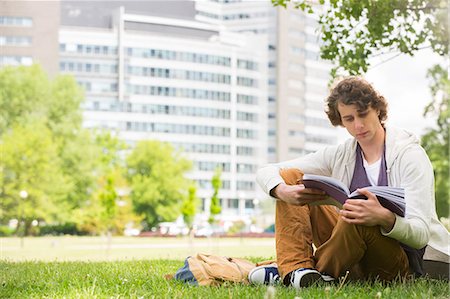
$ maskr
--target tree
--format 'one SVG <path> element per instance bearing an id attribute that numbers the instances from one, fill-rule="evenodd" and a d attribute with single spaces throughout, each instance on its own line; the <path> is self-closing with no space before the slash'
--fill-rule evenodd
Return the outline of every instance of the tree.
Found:
<path id="1" fill-rule="evenodd" d="M 86 209 L 94 199 L 95 194 L 99 192 L 99 188 L 104 188 L 105 177 L 117 172 L 123 172 L 124 166 L 124 162 L 120 157 L 120 153 L 126 149 L 124 142 L 115 137 L 109 132 L 80 130 L 72 139 L 66 140 L 64 149 L 60 153 L 63 163 L 63 171 L 69 175 L 73 187 L 67 194 L 67 200 L 70 204 L 71 210 L 76 209 Z M 72 214 L 67 216 L 67 219 L 81 225 L 83 218 L 78 215 Z M 92 229 L 87 231 L 93 233 Z M 117 174 L 113 176 L 117 179 Z M 98 232 L 98 229 L 93 230 Z"/>
<path id="2" fill-rule="evenodd" d="M 23 154 L 26 155 L 30 151 L 34 151 L 36 156 L 40 153 L 49 157 L 40 161 L 49 165 L 39 164 L 40 168 L 49 170 L 36 173 L 35 180 L 49 173 L 56 178 L 51 189 L 47 189 L 45 185 L 39 183 L 34 186 L 43 196 L 54 196 L 58 193 L 58 198 L 50 198 L 49 202 L 59 201 L 59 206 L 65 206 L 57 211 L 58 217 L 47 215 L 46 219 L 62 220 L 70 214 L 69 194 L 80 185 L 71 178 L 79 174 L 87 178 L 86 173 L 81 173 L 72 169 L 66 170 L 67 159 L 73 158 L 71 153 L 83 148 L 84 140 L 77 137 L 81 127 L 81 113 L 79 107 L 83 97 L 83 93 L 73 78 L 66 76 L 58 76 L 50 80 L 39 65 L 31 66 L 5 67 L 0 70 L 0 104 L 2 108 L 0 112 L 0 138 L 6 138 L 6 143 L 11 142 L 8 136 L 11 134 L 15 136 L 19 131 L 24 135 L 16 136 L 18 142 L 23 139 Z M 29 168 L 20 167 L 20 163 L 5 165 L 2 159 L 0 168 L 4 169 L 2 176 L 6 181 L 11 173 L 22 176 L 27 176 L 38 165 L 33 165 Z M 35 135 L 45 134 L 41 142 L 48 141 L 51 145 L 38 149 L 34 143 Z M 38 208 L 43 213 L 57 213 L 44 205 Z M 85 159 L 74 159 L 73 165 L 81 165 Z M 0 199 L 7 201 L 7 194 L 1 192 Z M 75 140 L 80 141 L 77 145 L 73 144 Z M 59 184 L 60 179 L 64 179 L 64 183 Z M 26 141 L 25 136 L 30 139 L 30 143 Z M 29 201 L 33 198 L 30 192 Z M 90 167 L 86 167 L 86 171 L 90 171 Z M 3 221 L 10 218 L 2 218 Z"/>
<path id="3" fill-rule="evenodd" d="M 17 231 L 22 230 L 23 235 L 28 235 L 33 220 L 49 221 L 62 220 L 60 212 L 67 208 L 64 199 L 65 195 L 71 187 L 68 178 L 61 173 L 61 161 L 51 133 L 44 123 L 34 121 L 20 125 L 16 124 L 0 137 L 0 170 L 0 196 L 2 203 L 0 207 L 0 219 L 10 219 L 14 218 L 19 220 Z M 20 198 L 21 191 L 25 191 L 28 195 Z"/>
<path id="4" fill-rule="evenodd" d="M 0 105 L 2 108 L 0 111 L 0 135 L 1 135 L 16 124 L 20 124 L 29 119 L 35 119 L 44 121 L 47 127 L 58 137 L 69 137 L 76 135 L 81 126 L 81 114 L 80 105 L 84 97 L 81 89 L 73 78 L 69 76 L 57 76 L 51 81 L 39 65 L 36 64 L 31 66 L 5 67 L 0 70 Z"/>
<path id="5" fill-rule="evenodd" d="M 221 180 L 221 172 L 222 172 L 220 168 L 216 168 L 216 169 L 212 178 L 211 182 L 213 189 L 213 194 L 211 198 L 210 211 L 209 223 L 213 223 L 215 219 L 215 216 L 221 213 L 221 209 L 220 200 L 218 196 L 218 193 L 222 183 Z"/>
<path id="6" fill-rule="evenodd" d="M 192 166 L 191 162 L 180 155 L 180 153 L 174 151 L 173 147 L 169 144 L 153 140 L 146 140 L 139 142 L 127 158 L 127 163 L 128 171 L 127 175 L 130 186 L 131 192 L 130 196 L 136 213 L 143 216 L 146 228 L 150 228 L 163 221 L 174 221 L 180 214 L 180 209 L 190 182 L 184 175 Z"/>
<path id="7" fill-rule="evenodd" d="M 85 209 L 98 193 L 107 191 L 98 189 L 107 186 L 98 182 L 98 178 L 104 178 L 115 169 L 122 167 L 119 152 L 125 148 L 123 143 L 109 133 L 91 132 L 81 127 L 81 114 L 80 105 L 83 99 L 83 92 L 72 76 L 60 76 L 50 79 L 38 64 L 33 66 L 5 67 L 0 70 L 0 139 L 2 143 L 2 156 L 0 162 L 0 199 L 2 203 L 0 207 L 0 222 L 21 216 L 17 214 L 17 204 L 23 202 L 17 199 L 19 192 L 24 189 L 29 195 L 26 200 L 29 206 L 30 214 L 26 221 L 26 226 L 35 219 L 51 222 L 79 222 L 77 209 Z M 35 164 L 29 164 L 30 161 L 39 161 Z"/>
<path id="8" fill-rule="evenodd" d="M 77 209 L 75 209 L 73 220 L 77 225 L 78 231 L 86 232 L 92 235 L 107 234 L 108 236 L 122 234 L 128 225 L 138 223 L 142 220 L 142 217 L 138 217 L 133 211 L 127 190 L 129 189 L 127 181 L 124 177 L 122 168 L 116 168 L 106 173 L 99 177 L 96 183 L 96 189 L 92 196 Z"/>
<path id="9" fill-rule="evenodd" d="M 440 66 L 435 66 L 429 70 L 428 75 L 431 80 L 430 88 L 433 96 L 437 99 L 426 107 L 424 115 L 433 114 L 437 116 L 437 129 L 428 129 L 428 131 L 422 138 L 422 144 L 427 152 L 432 162 L 435 175 L 436 195 L 436 201 L 438 216 L 449 217 L 450 195 L 450 166 L 449 162 L 450 158 L 450 145 L 449 141 L 450 129 L 450 82 L 448 72 Z"/>
<path id="10" fill-rule="evenodd" d="M 448 2 L 443 0 L 393 0 L 387 1 L 365 0 L 361 1 L 351 0 L 346 1 L 320 0 L 318 4 L 313 4 L 305 0 L 298 1 L 290 0 L 271 0 L 275 6 L 292 6 L 301 10 L 318 15 L 322 43 L 320 48 L 321 58 L 332 61 L 336 66 L 331 72 L 331 77 L 348 74 L 355 75 L 366 73 L 370 66 L 370 57 L 390 55 L 389 60 L 394 58 L 403 53 L 413 56 L 418 50 L 429 47 L 437 54 L 443 56 L 448 55 L 449 42 L 450 36 L 449 31 Z M 436 199 L 438 215 L 449 217 L 448 205 L 449 201 L 448 182 L 450 180 L 448 167 L 449 163 L 448 121 L 449 115 L 448 108 L 448 76 L 443 73 L 443 67 L 435 66 L 430 69 L 429 75 L 434 79 L 431 89 L 434 96 L 424 113 L 437 115 L 437 128 L 429 130 L 423 138 L 423 143 L 435 168 L 436 182 Z M 447 96 L 435 96 L 440 93 Z M 447 82 L 442 78 L 447 78 Z"/>
<path id="11" fill-rule="evenodd" d="M 86 132 L 85 141 L 82 146 L 83 151 L 75 150 L 69 154 L 70 159 L 64 160 L 71 163 L 65 168 L 78 171 L 81 175 L 76 174 L 73 178 L 81 188 L 75 190 L 70 196 L 72 196 L 73 209 L 77 211 L 72 219 L 80 230 L 87 232 L 91 234 L 123 232 L 123 228 L 124 224 L 115 220 L 118 215 L 119 210 L 116 205 L 118 198 L 116 189 L 126 189 L 128 188 L 123 177 L 124 167 L 124 161 L 121 160 L 119 153 L 126 148 L 124 143 L 115 137 L 110 132 L 96 131 L 91 132 Z M 87 166 L 91 167 L 89 171 L 83 168 Z"/>
<path id="12" fill-rule="evenodd" d="M 188 189 L 188 195 L 182 204 L 181 211 L 184 221 L 188 227 L 190 232 L 192 231 L 195 215 L 197 211 L 198 201 L 198 199 L 196 195 L 196 190 L 197 190 L 195 185 L 191 185 Z"/>
<path id="13" fill-rule="evenodd" d="M 369 61 L 371 57 L 396 53 L 403 53 L 411 55 L 423 47 L 430 47 L 439 55 L 448 55 L 449 37 L 447 11 L 448 5 L 446 0 L 392 0 L 388 1 L 366 0 L 361 1 L 357 0 L 338 1 L 332 0 L 319 0 L 320 5 L 314 4 L 306 0 L 299 1 L 289 0 L 272 0 L 273 5 L 286 7 L 289 5 L 310 13 L 318 14 L 322 43 L 320 49 L 322 59 L 333 61 L 336 66 L 332 71 L 333 78 L 340 71 L 345 71 L 352 75 L 366 73 L 370 65 Z"/>

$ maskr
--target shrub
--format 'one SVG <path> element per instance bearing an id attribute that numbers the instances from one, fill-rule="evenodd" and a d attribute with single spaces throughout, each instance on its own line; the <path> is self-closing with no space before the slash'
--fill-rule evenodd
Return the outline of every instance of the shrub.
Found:
<path id="1" fill-rule="evenodd" d="M 78 229 L 75 223 L 67 222 L 67 223 L 48 225 L 42 226 L 39 231 L 39 235 L 43 236 L 44 235 L 85 235 L 88 233 L 78 230 Z"/>
<path id="2" fill-rule="evenodd" d="M 0 236 L 3 237 L 12 236 L 14 234 L 15 230 L 16 229 L 11 228 L 8 226 L 4 225 L 0 225 Z"/>

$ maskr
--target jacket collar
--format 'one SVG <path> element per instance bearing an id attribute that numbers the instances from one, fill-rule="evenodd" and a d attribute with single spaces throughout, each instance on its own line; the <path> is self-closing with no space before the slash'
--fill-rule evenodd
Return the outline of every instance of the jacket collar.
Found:
<path id="1" fill-rule="evenodd" d="M 389 173 L 391 168 L 395 161 L 399 156 L 402 153 L 412 144 L 419 144 L 419 139 L 413 133 L 403 129 L 393 126 L 385 125 L 386 131 L 386 135 L 385 140 L 386 146 L 385 157 L 386 159 L 387 173 Z M 350 180 L 355 163 L 357 142 L 355 138 L 350 138 L 344 143 L 345 151 L 347 152 L 346 159 L 343 163 L 345 164 L 346 172 L 346 177 Z"/>

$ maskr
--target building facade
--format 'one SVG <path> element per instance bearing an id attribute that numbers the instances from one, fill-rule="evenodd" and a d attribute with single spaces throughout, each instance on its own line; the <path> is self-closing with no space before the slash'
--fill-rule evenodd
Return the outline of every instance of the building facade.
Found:
<path id="1" fill-rule="evenodd" d="M 235 0 L 231 1 L 213 0 L 195 2 L 196 19 L 200 21 L 222 26 L 234 32 L 250 32 L 259 35 L 266 39 L 266 46 L 268 53 L 268 60 L 267 64 L 268 68 L 267 84 L 268 88 L 267 101 L 267 111 L 268 129 L 267 133 L 268 145 L 267 150 L 268 162 L 272 162 L 281 161 L 279 154 L 277 130 L 278 125 L 277 118 L 277 96 L 278 90 L 277 85 L 278 81 L 277 66 L 277 46 L 278 40 L 277 25 L 278 13 L 270 1 L 247 1 Z"/>
<path id="2" fill-rule="evenodd" d="M 289 160 L 316 150 L 326 145 L 335 144 L 337 140 L 335 131 L 324 114 L 324 100 L 327 95 L 330 65 L 319 58 L 319 48 L 320 40 L 317 33 L 318 23 L 313 15 L 306 14 L 299 10 L 291 7 L 274 7 L 270 1 L 222 0 L 196 1 L 197 19 L 206 22 L 223 26 L 230 30 L 238 32 L 252 32 L 266 37 L 269 54 L 268 66 L 269 70 L 268 81 L 268 145 L 267 149 L 269 162 Z"/>
<path id="3" fill-rule="evenodd" d="M 330 74 L 331 64 L 320 59 L 320 39 L 317 32 L 318 23 L 314 15 L 306 14 L 299 10 L 287 7 L 278 9 L 278 27 L 277 60 L 278 64 L 277 71 L 277 138 L 278 160 L 288 160 L 313 152 L 327 145 L 337 144 L 336 131 L 332 126 L 324 112 Z"/>
<path id="4" fill-rule="evenodd" d="M 199 187 L 197 194 L 203 201 L 203 210 L 208 213 L 212 189 L 210 181 L 216 168 L 222 168 L 222 187 L 219 193 L 223 206 L 222 218 L 237 219 L 254 213 L 255 184 L 254 175 L 256 169 L 267 161 L 267 119 L 267 60 L 266 39 L 254 34 L 244 34 L 226 31 L 217 26 L 187 19 L 160 17 L 127 12 L 126 7 L 117 7 L 111 11 L 109 26 L 87 27 L 71 25 L 61 27 L 59 36 L 60 50 L 60 69 L 62 73 L 72 74 L 86 91 L 86 100 L 83 107 L 84 126 L 88 128 L 102 128 L 117 132 L 119 137 L 132 145 L 140 140 L 155 139 L 168 142 L 184 152 L 189 159 L 193 161 L 194 169 L 188 176 L 197 182 Z"/>
<path id="5" fill-rule="evenodd" d="M 39 63 L 50 75 L 54 75 L 58 73 L 58 33 L 60 21 L 60 5 L 59 1 L 0 1 L 0 67 L 10 65 L 30 65 L 34 63 Z"/>

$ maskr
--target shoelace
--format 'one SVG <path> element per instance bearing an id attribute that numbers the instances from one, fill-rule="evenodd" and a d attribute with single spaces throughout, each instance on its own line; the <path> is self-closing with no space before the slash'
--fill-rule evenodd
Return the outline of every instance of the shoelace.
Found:
<path id="1" fill-rule="evenodd" d="M 271 282 L 277 282 L 279 279 L 280 278 L 279 274 L 275 274 L 271 272 L 267 273 L 269 274 L 268 280 L 269 284 Z"/>

